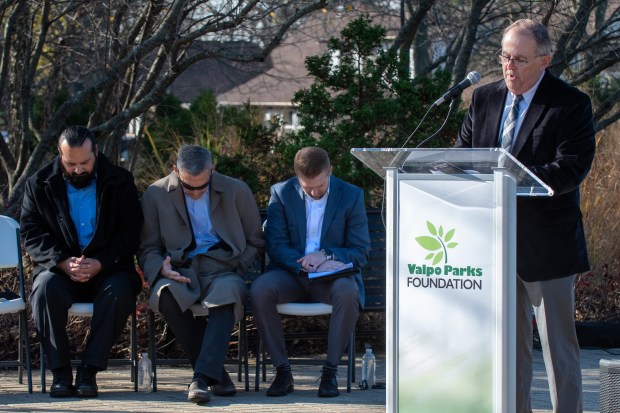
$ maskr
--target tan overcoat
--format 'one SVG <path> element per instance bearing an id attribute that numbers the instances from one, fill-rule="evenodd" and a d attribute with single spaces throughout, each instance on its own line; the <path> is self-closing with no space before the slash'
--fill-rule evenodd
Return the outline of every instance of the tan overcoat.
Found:
<path id="1" fill-rule="evenodd" d="M 182 188 L 174 172 L 150 185 L 140 199 L 145 219 L 142 229 L 139 255 L 139 263 L 150 286 L 149 307 L 155 311 L 159 310 L 159 293 L 164 287 L 168 287 L 177 301 L 182 311 L 204 298 L 204 285 L 200 288 L 206 277 L 200 277 L 192 267 L 188 267 L 184 264 L 193 242 L 193 237 L 186 207 Z M 254 197 L 248 186 L 242 181 L 214 172 L 211 178 L 209 193 L 210 199 L 210 213 L 213 226 L 220 239 L 232 248 L 230 252 L 222 249 L 207 253 L 208 257 L 218 261 L 216 265 L 229 273 L 236 273 L 243 276 L 264 246 L 264 240 L 259 211 Z M 160 273 L 164 260 L 167 256 L 171 256 L 171 262 L 174 268 L 193 282 L 189 284 L 181 283 L 162 277 Z M 208 301 L 227 303 L 232 292 L 222 289 L 210 293 Z M 235 305 L 235 314 L 239 320 L 242 309 Z"/>

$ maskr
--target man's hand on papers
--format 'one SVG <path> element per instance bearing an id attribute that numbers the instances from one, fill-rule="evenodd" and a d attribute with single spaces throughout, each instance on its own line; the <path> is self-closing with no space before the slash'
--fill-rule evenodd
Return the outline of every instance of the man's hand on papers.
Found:
<path id="1" fill-rule="evenodd" d="M 343 268 L 346 264 L 339 261 L 330 260 L 326 261 L 318 267 L 315 271 L 318 272 L 330 271 L 337 270 Z"/>
<path id="2" fill-rule="evenodd" d="M 335 276 L 337 277 L 351 274 L 357 272 L 352 263 L 351 262 L 346 264 L 338 261 L 334 261 L 330 260 L 330 266 L 333 265 L 338 266 L 333 269 L 320 269 L 320 271 L 314 272 L 308 272 L 307 275 L 310 280 L 321 279 L 327 280 L 331 279 Z"/>
<path id="3" fill-rule="evenodd" d="M 301 264 L 302 269 L 308 272 L 316 272 L 322 265 L 326 263 L 327 258 L 323 252 L 319 251 L 312 253 L 308 254 L 296 261 Z"/>

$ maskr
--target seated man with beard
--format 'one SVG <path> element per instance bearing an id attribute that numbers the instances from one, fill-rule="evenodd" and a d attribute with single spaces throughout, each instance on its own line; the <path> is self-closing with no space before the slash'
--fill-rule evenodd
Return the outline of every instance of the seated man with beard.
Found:
<path id="1" fill-rule="evenodd" d="M 134 253 L 138 247 L 143 217 L 132 175 L 127 171 L 111 163 L 98 149 L 91 131 L 83 126 L 71 126 L 61 133 L 58 142 L 59 155 L 28 179 L 22 206 L 21 223 L 21 236 L 27 252 L 34 262 L 33 277 L 33 289 L 30 298 L 36 329 L 43 346 L 47 363 L 53 374 L 53 382 L 50 389 L 50 397 L 97 397 L 96 373 L 106 369 L 111 347 L 123 331 L 128 317 L 135 307 L 135 299 L 141 287 L 141 280 L 134 267 Z M 66 329 L 69 309 L 76 302 L 94 302 L 94 309 L 89 336 L 78 369 L 74 387 L 70 360 L 70 346 Z"/>

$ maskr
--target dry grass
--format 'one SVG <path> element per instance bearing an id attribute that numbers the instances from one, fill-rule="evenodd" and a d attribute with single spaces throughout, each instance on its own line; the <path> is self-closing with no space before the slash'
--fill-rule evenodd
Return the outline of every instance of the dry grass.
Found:
<path id="1" fill-rule="evenodd" d="M 592 169 L 582 186 L 582 209 L 584 216 L 585 227 L 588 238 L 588 247 L 592 268 L 596 272 L 602 271 L 603 265 L 608 264 L 610 273 L 617 274 L 620 270 L 620 125 L 616 124 L 597 135 L 597 150 Z"/>
<path id="2" fill-rule="evenodd" d="M 592 169 L 582 186 L 582 208 L 592 271 L 579 276 L 575 290 L 577 317 L 580 321 L 618 321 L 620 317 L 620 177 L 620 125 L 616 124 L 597 135 L 597 150 Z"/>

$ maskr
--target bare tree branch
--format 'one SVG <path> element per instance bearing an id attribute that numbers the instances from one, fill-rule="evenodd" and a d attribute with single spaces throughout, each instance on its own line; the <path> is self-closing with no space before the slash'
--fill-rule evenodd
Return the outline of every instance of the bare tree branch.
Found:
<path id="1" fill-rule="evenodd" d="M 10 138 L 9 143 L 0 138 L 0 200 L 2 204 L 19 205 L 25 179 L 37 170 L 48 156 L 58 134 L 76 115 L 87 110 L 88 125 L 103 139 L 108 136 L 110 140 L 104 147 L 112 153 L 117 153 L 122 132 L 130 120 L 146 112 L 160 101 L 168 88 L 181 73 L 198 61 L 216 57 L 245 62 L 264 60 L 296 22 L 308 14 L 327 6 L 327 0 L 227 0 L 215 1 L 193 0 L 110 0 L 106 2 L 93 2 L 81 0 L 44 0 L 39 2 L 17 1 L 0 3 L 0 20 L 5 28 L 1 38 L 0 77 L 0 103 L 0 113 L 6 113 Z M 241 52 L 233 47 L 234 40 L 253 41 L 258 47 Z M 30 34 L 21 39 L 17 32 Z"/>

